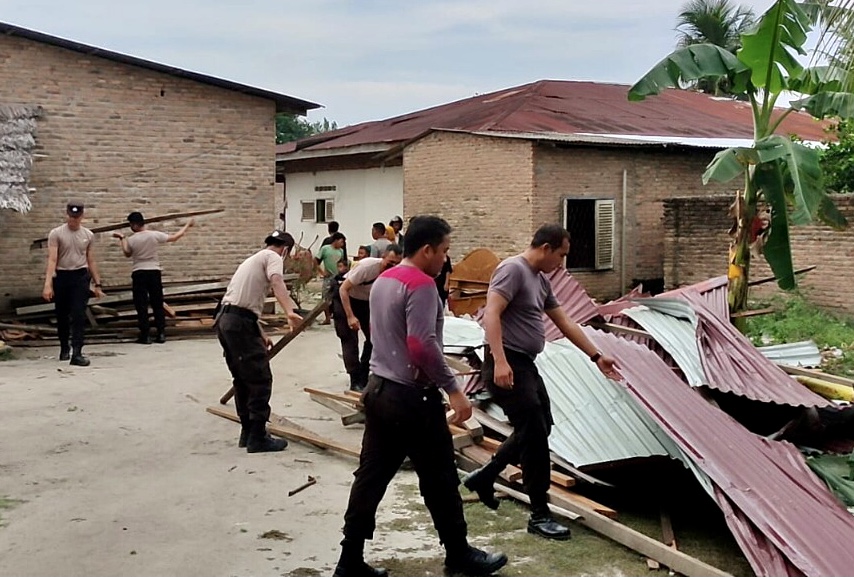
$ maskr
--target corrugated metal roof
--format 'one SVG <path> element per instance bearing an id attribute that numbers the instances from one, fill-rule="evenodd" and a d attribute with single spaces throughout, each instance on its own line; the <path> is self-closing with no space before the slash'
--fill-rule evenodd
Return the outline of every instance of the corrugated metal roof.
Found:
<path id="1" fill-rule="evenodd" d="M 802 574 L 807 575 L 848 575 L 851 571 L 851 545 L 854 541 L 854 519 L 807 467 L 799 453 L 790 445 L 765 439 L 749 432 L 730 416 L 707 402 L 675 376 L 659 358 L 644 347 L 614 336 L 585 328 L 586 334 L 601 350 L 619 360 L 628 391 L 679 447 L 682 453 L 708 476 L 722 495 L 725 518 L 758 575 Z"/>
<path id="2" fill-rule="evenodd" d="M 584 323 L 600 315 L 595 302 L 575 278 L 564 267 L 560 267 L 547 276 L 554 294 L 568 318 L 578 323 Z M 558 340 L 564 336 L 554 323 L 546 315 L 545 319 L 546 329 L 546 341 Z"/>
<path id="3" fill-rule="evenodd" d="M 822 359 L 819 349 L 814 341 L 803 341 L 799 342 L 759 347 L 758 350 L 768 359 L 779 365 L 797 366 L 806 367 L 817 367 L 821 365 Z"/>
<path id="4" fill-rule="evenodd" d="M 573 81 L 542 80 L 535 82 L 457 101 L 383 120 L 366 122 L 297 141 L 297 149 L 334 149 L 374 143 L 398 144 L 415 139 L 434 130 L 457 130 L 506 136 L 528 132 L 540 140 L 547 135 L 581 135 L 580 139 L 604 138 L 622 144 L 654 144 L 657 138 L 681 141 L 681 145 L 723 145 L 731 139 L 748 141 L 753 139 L 752 112 L 749 103 L 712 97 L 693 91 L 670 89 L 657 96 L 638 102 L 628 102 L 628 85 Z M 806 113 L 794 112 L 785 118 L 778 132 L 782 134 L 796 134 L 805 141 L 821 141 L 829 138 L 823 129 L 828 123 L 817 121 Z"/>
<path id="5" fill-rule="evenodd" d="M 728 286 L 728 279 L 726 274 L 690 285 L 661 293 L 655 298 L 670 298 L 680 296 L 687 292 L 692 292 L 701 296 L 706 305 L 706 307 L 714 313 L 716 317 L 724 321 L 729 322 Z"/>
<path id="6" fill-rule="evenodd" d="M 210 85 L 274 101 L 277 105 L 276 112 L 305 115 L 308 110 L 319 108 L 321 105 L 282 94 L 204 74 L 198 73 L 85 44 L 5 23 L 0 22 L 0 34 L 18 37 L 55 46 L 76 52 L 162 73 L 172 76 L 184 78 L 204 84 Z"/>

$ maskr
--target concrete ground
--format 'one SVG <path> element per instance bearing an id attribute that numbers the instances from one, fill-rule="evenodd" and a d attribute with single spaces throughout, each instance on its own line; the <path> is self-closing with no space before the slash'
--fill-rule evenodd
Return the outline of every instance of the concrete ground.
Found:
<path id="1" fill-rule="evenodd" d="M 16 349 L 18 359 L 0 363 L 0 575 L 105 575 L 330 575 L 337 559 L 343 515 L 356 461 L 292 442 L 283 453 L 250 455 L 236 447 L 238 425 L 205 412 L 231 384 L 215 337 L 146 346 L 127 344 L 87 346 L 92 365 L 83 369 L 58 360 L 54 348 Z M 310 400 L 303 386 L 342 392 L 347 381 L 338 353 L 339 345 L 331 326 L 313 327 L 301 335 L 273 360 L 273 411 L 319 433 L 356 446 L 361 440 L 362 425 L 343 427 L 337 414 Z M 413 529 L 394 532 L 392 540 L 381 534 L 367 547 L 370 558 L 440 554 L 436 538 Z M 380 509 L 379 528 L 392 526 L 417 496 L 413 473 L 401 472 Z M 308 474 L 318 478 L 317 484 L 289 498 L 286 494 L 306 481 Z"/>

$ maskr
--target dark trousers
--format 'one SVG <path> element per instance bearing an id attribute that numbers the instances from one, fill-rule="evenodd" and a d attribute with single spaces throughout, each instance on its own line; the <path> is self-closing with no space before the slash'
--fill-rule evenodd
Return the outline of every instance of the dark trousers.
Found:
<path id="1" fill-rule="evenodd" d="M 547 494 L 550 484 L 550 456 L 548 439 L 553 423 L 548 395 L 543 381 L 532 359 L 527 355 L 505 348 L 505 354 L 513 373 L 513 388 L 505 389 L 494 384 L 494 359 L 488 351 L 482 368 L 482 376 L 493 399 L 504 410 L 514 431 L 500 446 L 493 458 L 502 468 L 509 464 L 520 464 L 523 472 L 523 485 L 531 501 L 532 514 L 548 514 L 548 501 Z"/>
<path id="2" fill-rule="evenodd" d="M 137 270 L 132 273 L 132 288 L 133 300 L 138 319 L 138 324 L 141 335 L 148 335 L 150 327 L 148 309 L 150 303 L 152 309 L 156 328 L 159 334 L 165 332 L 165 316 L 163 306 L 163 290 L 161 274 L 161 270 Z"/>
<path id="3" fill-rule="evenodd" d="M 448 550 L 454 548 L 458 551 L 466 546 L 467 529 L 458 487 L 459 481 L 456 469 L 452 439 L 446 422 L 441 394 L 435 387 L 423 388 L 408 387 L 371 374 L 362 397 L 366 419 L 359 466 L 355 472 L 345 519 L 344 532 L 345 538 L 357 540 L 372 539 L 377 508 L 390 482 L 408 455 L 418 476 L 420 491 L 441 541 Z"/>
<path id="4" fill-rule="evenodd" d="M 250 421 L 268 421 L 270 413 L 270 400 L 272 388 L 272 376 L 267 355 L 267 347 L 256 320 L 233 313 L 222 312 L 219 316 L 216 323 L 217 336 L 223 349 L 226 362 L 233 379 L 235 407 L 242 424 L 248 425 Z"/>
<path id="5" fill-rule="evenodd" d="M 359 354 L 359 338 L 358 331 L 354 331 L 348 326 L 347 317 L 340 299 L 336 297 L 332 301 L 332 311 L 336 333 L 341 342 L 342 354 L 346 372 L 350 374 L 358 373 L 362 379 L 367 379 L 372 348 L 370 333 L 370 312 L 369 301 L 352 298 L 350 300 L 352 310 L 358 320 L 365 339 L 361 356 Z"/>
<path id="6" fill-rule="evenodd" d="M 90 296 L 89 292 L 90 276 L 87 267 L 71 271 L 57 270 L 53 281 L 55 310 L 57 319 L 57 327 L 60 344 L 63 349 L 68 348 L 70 333 L 71 339 L 71 347 L 78 352 L 82 349 L 84 342 L 84 331 L 86 320 L 86 308 Z"/>

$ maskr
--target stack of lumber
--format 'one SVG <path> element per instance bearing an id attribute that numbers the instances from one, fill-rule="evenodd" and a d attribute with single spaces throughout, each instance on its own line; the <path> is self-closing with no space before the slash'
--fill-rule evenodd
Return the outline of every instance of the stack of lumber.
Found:
<path id="1" fill-rule="evenodd" d="M 228 279 L 206 279 L 202 281 L 189 281 L 164 283 L 164 306 L 166 317 L 166 333 L 169 338 L 177 338 L 210 335 L 214 311 L 228 284 Z M 132 341 L 138 337 L 137 318 L 130 286 L 111 287 L 102 299 L 90 298 L 87 308 L 86 343 L 94 344 Z M 15 346 L 49 346 L 57 343 L 54 304 L 41 302 L 16 307 L 15 315 L 0 319 L 0 338 Z M 261 316 L 261 322 L 271 328 L 286 326 L 286 319 L 280 315 L 270 314 Z M 268 297 L 269 307 L 272 313 L 274 297 Z M 287 275 L 287 283 L 293 275 Z"/>

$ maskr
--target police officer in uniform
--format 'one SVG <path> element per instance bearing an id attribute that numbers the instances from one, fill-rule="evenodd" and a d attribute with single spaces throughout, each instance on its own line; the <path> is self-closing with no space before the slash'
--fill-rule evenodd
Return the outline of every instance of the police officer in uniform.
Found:
<path id="1" fill-rule="evenodd" d="M 91 363 L 83 354 L 85 317 L 86 309 L 90 295 L 90 282 L 94 281 L 94 293 L 97 299 L 103 297 L 101 279 L 94 257 L 93 245 L 94 233 L 81 225 L 84 212 L 84 203 L 77 201 L 68 201 L 66 208 L 67 220 L 65 224 L 51 230 L 48 236 L 48 252 L 44 286 L 42 295 L 45 300 L 54 302 L 57 319 L 57 327 L 60 344 L 60 360 L 70 360 L 70 365 L 87 366 Z M 69 334 L 71 338 L 71 345 L 69 348 Z"/>
<path id="2" fill-rule="evenodd" d="M 286 440 L 273 438 L 266 433 L 266 423 L 269 419 L 272 378 L 267 352 L 273 343 L 264 333 L 258 322 L 267 295 L 271 287 L 277 300 L 286 312 L 291 331 L 302 321 L 283 281 L 283 260 L 296 243 L 289 233 L 275 230 L 265 238 L 266 247 L 246 259 L 237 269 L 228 285 L 215 323 L 218 338 L 223 349 L 226 362 L 233 378 L 235 406 L 242 426 L 238 447 L 246 447 L 248 453 L 282 451 L 288 445 Z"/>

